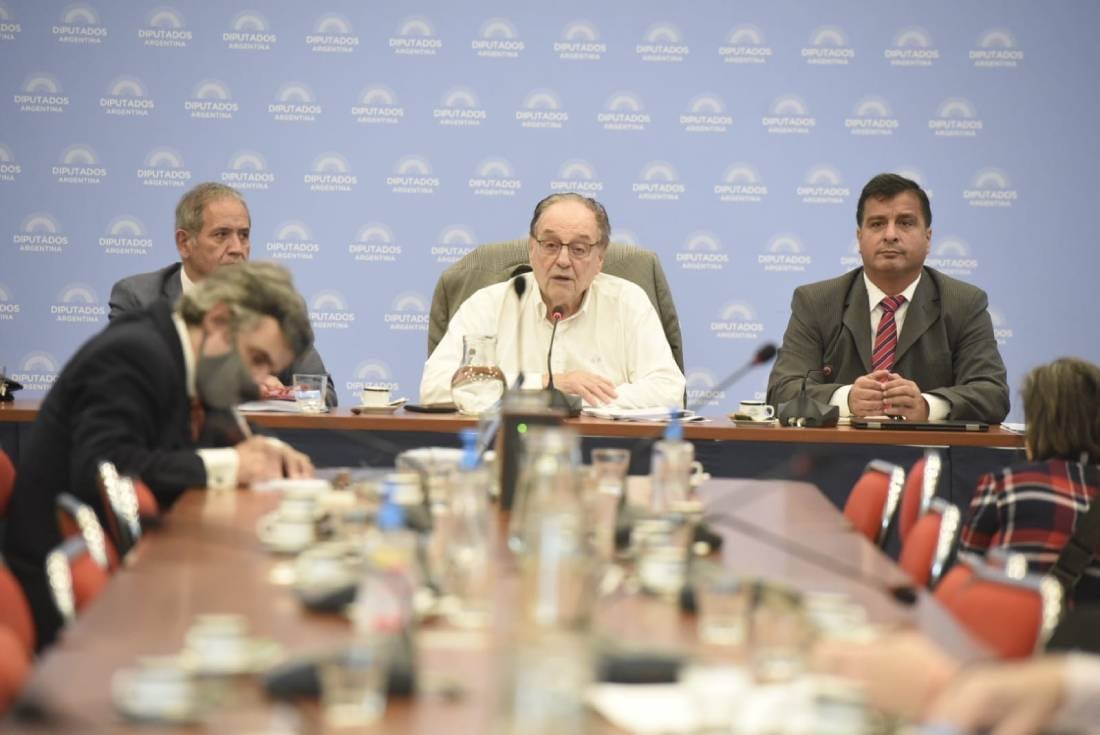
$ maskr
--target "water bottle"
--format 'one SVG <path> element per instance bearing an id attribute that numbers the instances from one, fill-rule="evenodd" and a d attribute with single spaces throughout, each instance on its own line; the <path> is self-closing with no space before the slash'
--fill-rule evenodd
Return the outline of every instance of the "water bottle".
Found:
<path id="1" fill-rule="evenodd" d="M 491 598 L 491 577 L 489 567 L 490 549 L 488 499 L 492 480 L 489 471 L 480 461 L 477 444 L 478 432 L 464 429 L 460 434 L 464 444 L 464 453 L 460 468 L 452 475 L 445 512 L 437 530 L 443 541 L 443 589 L 446 594 L 444 606 L 448 619 L 458 627 L 482 628 L 488 623 Z"/>

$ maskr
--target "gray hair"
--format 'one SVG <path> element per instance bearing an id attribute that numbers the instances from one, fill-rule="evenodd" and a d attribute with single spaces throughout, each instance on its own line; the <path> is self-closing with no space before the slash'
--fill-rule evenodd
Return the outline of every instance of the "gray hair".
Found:
<path id="1" fill-rule="evenodd" d="M 271 262 L 254 261 L 218 269 L 199 283 L 177 301 L 176 311 L 187 325 L 194 326 L 201 324 L 206 314 L 218 304 L 225 304 L 230 308 L 235 326 L 247 329 L 265 315 L 275 319 L 282 333 L 295 355 L 300 356 L 312 345 L 314 337 L 305 302 L 295 288 L 289 271 L 282 266 Z"/>
<path id="2" fill-rule="evenodd" d="M 204 223 L 203 218 L 205 206 L 210 202 L 225 198 L 233 198 L 240 202 L 244 207 L 250 218 L 250 212 L 242 194 L 234 188 L 224 184 L 210 181 L 198 184 L 183 195 L 175 208 L 175 228 L 193 235 L 201 232 Z"/>
<path id="3" fill-rule="evenodd" d="M 603 205 L 595 199 L 573 192 L 564 192 L 550 195 L 541 200 L 536 206 L 530 224 L 529 235 L 535 239 L 538 222 L 545 210 L 554 204 L 563 201 L 573 201 L 580 202 L 592 212 L 595 218 L 599 233 L 599 239 L 596 245 L 607 246 L 610 241 L 610 225 L 608 215 Z"/>

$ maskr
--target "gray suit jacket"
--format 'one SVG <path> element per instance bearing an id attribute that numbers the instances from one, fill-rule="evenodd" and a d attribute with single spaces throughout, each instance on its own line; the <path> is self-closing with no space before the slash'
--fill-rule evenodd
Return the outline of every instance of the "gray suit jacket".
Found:
<path id="1" fill-rule="evenodd" d="M 949 418 L 1001 422 L 1010 410 L 1006 371 L 995 340 L 984 291 L 926 267 L 907 312 L 897 348 L 894 371 L 915 382 L 923 392 L 943 398 L 951 404 Z M 796 288 L 792 301 L 790 321 L 776 362 L 769 378 L 768 402 L 774 405 L 797 397 L 803 375 L 829 365 L 831 376 L 811 375 L 807 383 L 808 396 L 825 403 L 837 389 L 870 372 L 871 335 L 869 298 L 860 268 L 842 276 Z"/>
<path id="2" fill-rule="evenodd" d="M 125 277 L 113 285 L 109 300 L 109 320 L 121 314 L 146 307 L 158 300 L 166 300 L 173 306 L 182 293 L 181 270 L 182 264 L 178 262 L 159 270 Z M 320 374 L 328 372 L 318 352 L 312 345 L 308 350 L 298 357 L 289 368 L 277 377 L 287 386 L 292 382 L 294 373 Z M 329 407 L 335 407 L 338 401 L 332 377 L 328 375 L 326 402 Z"/>

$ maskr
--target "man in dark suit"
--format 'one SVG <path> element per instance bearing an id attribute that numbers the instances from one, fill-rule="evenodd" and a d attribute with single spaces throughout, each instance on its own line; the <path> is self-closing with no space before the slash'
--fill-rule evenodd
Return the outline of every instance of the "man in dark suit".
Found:
<path id="1" fill-rule="evenodd" d="M 162 269 L 123 278 L 113 286 L 109 301 L 109 319 L 146 306 L 161 298 L 173 303 L 187 290 L 222 266 L 246 262 L 250 255 L 250 214 L 242 195 L 231 187 L 215 182 L 203 182 L 184 194 L 176 208 L 175 241 L 181 260 Z M 327 374 L 323 361 L 312 346 L 284 372 L 270 376 L 262 387 L 264 395 L 277 392 L 291 382 L 294 373 Z M 329 407 L 337 406 L 337 396 L 331 376 L 327 378 L 326 402 Z"/>
<path id="2" fill-rule="evenodd" d="M 313 337 L 305 305 L 284 268 L 270 263 L 251 263 L 216 271 L 182 297 L 174 309 L 165 300 L 114 320 L 79 349 L 60 373 L 41 406 L 22 455 L 10 506 L 3 550 L 5 561 L 23 586 L 34 613 L 39 649 L 51 641 L 62 622 L 51 598 L 43 564 L 47 554 L 61 542 L 56 513 L 58 494 L 69 493 L 96 510 L 103 524 L 106 518 L 96 485 L 98 462 L 111 461 L 121 474 L 142 479 L 163 509 L 169 507 L 185 489 L 193 487 L 231 488 L 273 478 L 309 476 L 313 470 L 309 458 L 280 441 L 266 437 L 239 438 L 234 445 L 211 448 L 199 446 L 204 415 L 231 414 L 234 405 L 258 393 L 258 384 L 267 376 L 283 369 L 310 346 Z"/>
<path id="3" fill-rule="evenodd" d="M 863 267 L 840 277 L 800 287 L 794 291 L 791 318 L 768 383 L 768 403 L 776 404 L 796 398 L 808 372 L 807 393 L 812 399 L 839 406 L 841 416 L 897 416 L 912 420 L 961 419 L 1001 422 L 1010 410 L 1005 368 L 995 340 L 985 292 L 924 266 L 932 238 L 931 211 L 927 196 L 917 183 L 895 174 L 879 174 L 864 187 L 857 208 L 857 236 Z"/>

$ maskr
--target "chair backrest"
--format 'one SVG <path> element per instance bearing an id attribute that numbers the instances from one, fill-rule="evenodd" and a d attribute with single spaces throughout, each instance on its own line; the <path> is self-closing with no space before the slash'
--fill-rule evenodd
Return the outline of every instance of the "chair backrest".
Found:
<path id="1" fill-rule="evenodd" d="M 31 671 L 31 655 L 24 649 L 23 644 L 15 632 L 6 627 L 0 625 L 0 715 L 4 714 L 11 705 L 18 697 Z"/>
<path id="2" fill-rule="evenodd" d="M 57 498 L 56 504 L 59 527 L 62 538 L 79 537 L 83 539 L 93 559 L 104 569 L 115 569 L 118 565 L 119 557 L 113 543 L 107 537 L 93 509 L 69 493 L 62 493 Z"/>
<path id="3" fill-rule="evenodd" d="M 934 498 L 929 508 L 918 520 L 903 543 L 898 565 L 911 576 L 917 584 L 929 588 L 935 586 L 951 561 L 955 552 L 961 526 L 961 515 L 957 507 L 940 498 Z"/>
<path id="4" fill-rule="evenodd" d="M 20 641 L 25 652 L 29 655 L 35 650 L 36 642 L 36 632 L 31 609 L 19 582 L 5 565 L 0 564 L 0 628 L 10 629 Z"/>
<path id="5" fill-rule="evenodd" d="M 15 478 L 15 468 L 10 458 L 4 450 L 0 448 L 0 518 L 6 517 L 8 507 L 14 486 Z"/>
<path id="6" fill-rule="evenodd" d="M 988 644 L 1001 658 L 1024 658 L 1042 650 L 1061 618 L 1064 604 L 1062 587 L 1053 577 L 1034 574 L 1014 575 L 988 564 L 976 555 L 961 555 L 955 568 L 965 565 L 971 568 L 971 578 L 953 585 L 948 594 L 937 591 L 937 596 L 954 617 L 976 637 Z"/>
<path id="7" fill-rule="evenodd" d="M 942 468 L 942 460 L 938 450 L 925 450 L 924 455 L 914 463 L 907 476 L 903 490 L 898 522 L 900 540 L 904 543 L 909 532 L 929 506 L 938 489 Z"/>
<path id="8" fill-rule="evenodd" d="M 148 485 L 139 479 L 133 479 L 133 486 L 135 493 L 138 513 L 142 526 L 150 522 L 156 523 L 160 515 L 159 503 Z"/>
<path id="9" fill-rule="evenodd" d="M 65 540 L 47 555 L 45 565 L 48 584 L 56 606 L 63 619 L 68 623 L 99 595 L 108 582 L 107 572 L 93 559 L 83 538 L 75 536 Z"/>
<path id="10" fill-rule="evenodd" d="M 108 524 L 108 530 L 120 558 L 124 558 L 136 544 L 141 534 L 138 498 L 133 479 L 119 475 L 113 463 L 102 460 L 97 467 L 97 483 Z"/>
<path id="11" fill-rule="evenodd" d="M 466 299 L 480 289 L 508 279 L 519 265 L 529 265 L 528 240 L 525 238 L 481 245 L 450 266 L 441 274 L 433 293 L 428 334 L 428 354 L 430 355 L 444 335 L 451 318 Z M 683 343 L 678 316 L 667 280 L 656 254 L 652 251 L 626 244 L 611 243 L 607 249 L 602 272 L 629 280 L 637 284 L 647 293 L 659 316 L 675 360 L 680 369 L 684 370 Z"/>
<path id="12" fill-rule="evenodd" d="M 881 460 L 873 460 L 866 467 L 847 498 L 844 509 L 844 515 L 861 534 L 880 547 L 884 544 L 896 511 L 905 480 L 905 472 L 901 467 Z"/>

